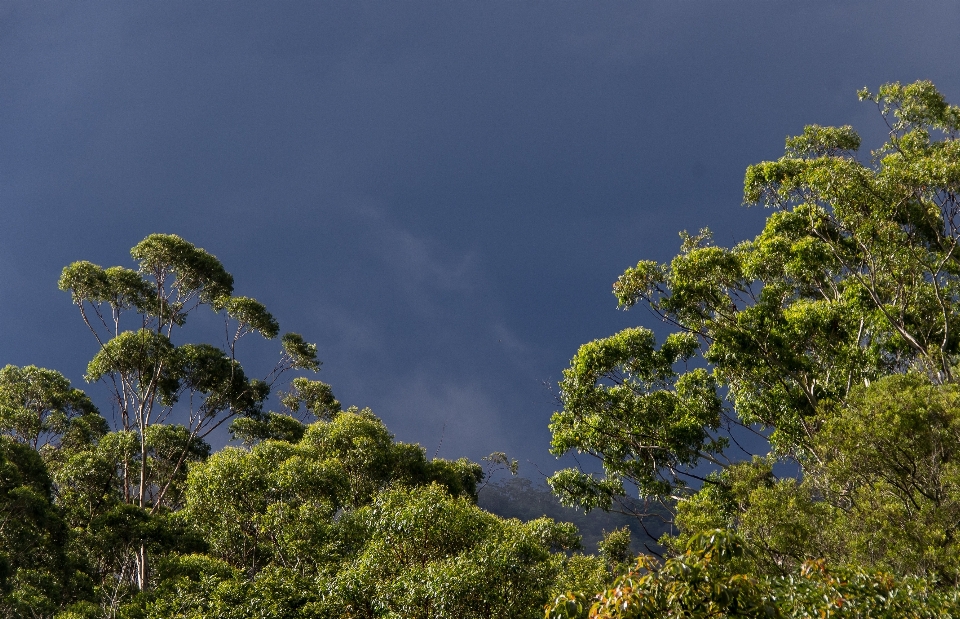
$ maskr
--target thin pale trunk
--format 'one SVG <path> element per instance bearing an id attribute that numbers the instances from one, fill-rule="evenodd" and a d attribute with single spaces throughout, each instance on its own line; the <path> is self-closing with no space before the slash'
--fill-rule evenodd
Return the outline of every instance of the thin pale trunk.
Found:
<path id="1" fill-rule="evenodd" d="M 143 421 L 143 414 L 141 410 L 140 416 L 141 420 L 140 427 L 141 458 L 140 467 L 140 476 L 138 494 L 138 505 L 141 509 L 145 509 L 145 504 L 147 481 L 147 446 L 145 436 L 145 431 L 146 425 Z M 145 591 L 147 587 L 148 569 L 148 559 L 147 550 L 145 545 L 142 541 L 136 555 L 137 573 L 137 586 L 139 590 Z"/>
<path id="2" fill-rule="evenodd" d="M 145 507 L 147 464 L 147 447 L 144 434 L 145 428 L 141 425 L 141 437 L 140 435 L 141 449 L 140 476 L 138 494 L 138 505 L 141 509 Z"/>
<path id="3" fill-rule="evenodd" d="M 145 544 L 141 544 L 136 554 L 136 566 L 137 570 L 136 579 L 137 588 L 142 591 L 147 590 L 148 568 L 148 557 Z"/>
<path id="4" fill-rule="evenodd" d="M 123 485 L 124 503 L 130 503 L 130 494 L 129 471 L 129 460 L 125 457 L 123 461 L 122 471 Z"/>

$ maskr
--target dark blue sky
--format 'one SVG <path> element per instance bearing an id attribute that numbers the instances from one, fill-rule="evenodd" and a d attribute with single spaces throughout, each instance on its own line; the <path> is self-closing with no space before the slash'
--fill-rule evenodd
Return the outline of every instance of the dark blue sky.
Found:
<path id="1" fill-rule="evenodd" d="M 218 256 L 236 278 L 237 292 L 266 302 L 286 330 L 296 330 L 319 345 L 325 379 L 344 403 L 372 407 L 402 440 L 420 442 L 433 454 L 445 429 L 440 455 L 478 457 L 499 449 L 551 471 L 547 422 L 555 406 L 551 389 L 579 344 L 651 318 L 642 312 L 619 313 L 609 287 L 621 270 L 643 258 L 668 259 L 678 249 L 678 230 L 710 226 L 726 245 L 757 233 L 766 213 L 741 207 L 743 168 L 780 155 L 784 137 L 811 123 L 856 125 L 869 147 L 880 143 L 883 127 L 873 107 L 856 101 L 855 90 L 897 80 L 932 79 L 953 102 L 960 102 L 960 2 L 736 0 L 574 1 L 122 2 L 5 2 L 0 5 L 0 362 L 59 368 L 79 384 L 94 347 L 67 295 L 55 289 L 61 267 L 77 259 L 131 266 L 128 249 L 150 232 L 177 233 Z M 246 351 L 260 363 L 272 363 L 273 346 L 253 345 Z M 105 390 L 86 386 L 105 409 Z"/>

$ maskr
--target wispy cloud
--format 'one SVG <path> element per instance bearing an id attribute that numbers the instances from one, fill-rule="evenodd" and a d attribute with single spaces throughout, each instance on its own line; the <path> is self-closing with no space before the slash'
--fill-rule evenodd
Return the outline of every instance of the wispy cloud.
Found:
<path id="1" fill-rule="evenodd" d="M 410 309 L 427 316 L 441 312 L 441 298 L 448 296 L 462 297 L 476 294 L 479 275 L 478 253 L 472 248 L 452 250 L 443 243 L 415 233 L 392 218 L 385 207 L 372 199 L 361 197 L 346 201 L 340 208 L 343 212 L 351 215 L 362 223 L 365 249 L 376 252 L 366 258 L 378 261 L 386 277 L 381 281 L 395 289 Z"/>

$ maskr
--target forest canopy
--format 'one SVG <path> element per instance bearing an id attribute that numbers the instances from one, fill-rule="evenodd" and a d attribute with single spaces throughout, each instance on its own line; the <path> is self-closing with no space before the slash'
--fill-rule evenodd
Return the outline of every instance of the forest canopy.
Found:
<path id="1" fill-rule="evenodd" d="M 613 288 L 621 308 L 648 307 L 660 323 L 634 327 L 579 347 L 559 385 L 561 408 L 551 419 L 552 453 L 592 455 L 597 468 L 558 470 L 548 482 L 567 507 L 626 512 L 661 538 L 639 555 L 629 527 L 607 530 L 591 555 L 574 524 L 525 510 L 523 519 L 501 517 L 477 505 L 494 469 L 516 473 L 516 461 L 499 452 L 480 462 L 429 458 L 421 445 L 398 442 L 372 410 L 340 404 L 332 387 L 311 377 L 321 369 L 317 346 L 281 326 L 261 302 L 235 293 L 233 277 L 214 255 L 175 235 L 152 234 L 131 249 L 132 266 L 102 267 L 83 260 L 64 267 L 60 282 L 92 338 L 86 379 L 100 388 L 88 395 L 54 369 L 8 366 L 0 370 L 0 618 L 342 618 L 938 617 L 960 615 L 960 249 L 960 108 L 949 104 L 930 82 L 860 91 L 889 129 L 889 140 L 865 154 L 854 128 L 810 126 L 787 140 L 783 157 L 747 168 L 743 200 L 771 210 L 761 234 L 728 248 L 716 245 L 708 230 L 682 234 L 679 254 L 666 264 L 643 260 L 620 275 Z M 271 370 L 257 378 L 242 345 L 249 336 L 278 341 Z M 200 312 L 212 312 L 225 325 L 204 342 L 186 341 L 183 326 Z M 536 492 L 523 483 L 497 486 L 499 499 Z M 208 440 L 217 428 L 229 429 L 231 444 L 214 452 Z"/>

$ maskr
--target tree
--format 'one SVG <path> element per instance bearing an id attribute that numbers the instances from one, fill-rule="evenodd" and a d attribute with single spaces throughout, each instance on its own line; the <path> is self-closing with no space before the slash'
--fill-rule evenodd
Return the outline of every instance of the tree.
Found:
<path id="1" fill-rule="evenodd" d="M 100 416 L 92 401 L 79 389 L 72 388 L 68 379 L 58 372 L 34 366 L 18 367 L 9 365 L 0 370 L 0 432 L 37 450 L 59 439 L 69 431 L 74 421 L 82 417 L 86 423 L 95 423 Z"/>
<path id="2" fill-rule="evenodd" d="M 914 373 L 933 385 L 951 383 L 960 351 L 960 227 L 960 108 L 948 104 L 930 82 L 885 85 L 875 94 L 862 90 L 860 98 L 875 103 L 889 129 L 889 140 L 862 162 L 857 156 L 861 140 L 851 127 L 807 126 L 801 136 L 787 138 L 784 157 L 748 167 L 745 178 L 745 202 L 775 209 L 758 237 L 730 248 L 715 246 L 707 229 L 695 235 L 682 234 L 681 252 L 666 265 L 644 260 L 624 272 L 613 286 L 621 307 L 645 306 L 675 330 L 658 348 L 651 331 L 637 327 L 582 346 L 559 384 L 563 409 L 552 417 L 552 450 L 557 456 L 575 449 L 598 457 L 605 474 L 592 476 L 578 470 L 560 471 L 549 482 L 567 503 L 607 508 L 632 485 L 640 494 L 690 501 L 691 486 L 703 485 L 702 498 L 715 491 L 728 492 L 735 477 L 750 476 L 748 466 L 726 476 L 703 476 L 701 465 L 723 469 L 735 464 L 723 428 L 737 423 L 751 430 L 764 427 L 775 457 L 791 459 L 802 467 L 805 477 L 828 466 L 827 435 L 821 432 L 849 407 L 858 389 L 889 375 Z M 770 486 L 786 493 L 786 484 Z"/>
<path id="3" fill-rule="evenodd" d="M 190 474 L 184 515 L 210 545 L 210 554 L 241 570 L 251 578 L 272 564 L 309 571 L 319 562 L 328 561 L 330 554 L 328 544 L 333 516 L 344 506 L 348 488 L 347 476 L 341 464 L 334 459 L 317 458 L 308 450 L 283 441 L 266 441 L 249 450 L 229 447 L 219 452 L 203 465 L 194 467 Z"/>
<path id="4" fill-rule="evenodd" d="M 236 356 L 238 341 L 254 331 L 271 340 L 279 334 L 278 323 L 262 304 L 249 297 L 233 296 L 233 278 L 214 256 L 175 235 L 152 234 L 130 249 L 138 268 L 109 267 L 105 269 L 84 260 L 65 267 L 59 283 L 61 289 L 70 292 L 87 327 L 95 338 L 99 348 L 87 367 L 87 380 L 107 383 L 121 428 L 139 444 L 137 457 L 122 460 L 121 477 L 124 500 L 154 513 L 163 503 L 190 456 L 197 448 L 197 442 L 234 416 L 258 417 L 272 385 L 282 373 L 294 368 L 319 370 L 315 347 L 293 332 L 283 336 L 281 359 L 265 380 L 248 379 Z M 223 316 L 227 338 L 222 348 L 208 344 L 174 344 L 174 331 L 183 327 L 188 317 L 204 305 Z M 172 419 L 185 419 L 184 429 L 175 441 L 164 440 L 166 464 L 160 467 L 150 453 L 163 433 L 151 429 Z M 139 587 L 147 585 L 146 550 L 141 549 L 136 578 Z"/>

